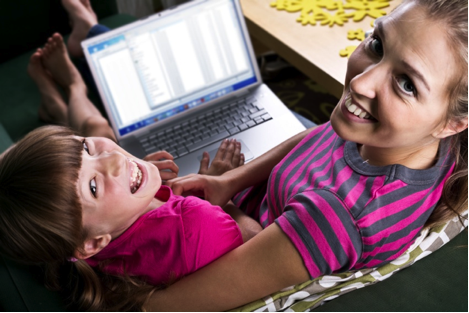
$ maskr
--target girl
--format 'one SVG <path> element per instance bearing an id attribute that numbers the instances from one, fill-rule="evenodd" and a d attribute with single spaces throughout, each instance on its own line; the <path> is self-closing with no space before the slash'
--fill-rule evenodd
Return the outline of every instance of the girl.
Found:
<path id="1" fill-rule="evenodd" d="M 128 291 L 129 282 L 141 284 L 143 290 L 148 290 L 143 282 L 155 285 L 167 284 L 207 264 L 250 238 L 261 229 L 258 223 L 243 214 L 230 202 L 224 208 L 233 218 L 219 208 L 197 198 L 174 196 L 169 188 L 162 185 L 162 181 L 177 176 L 177 167 L 168 153 L 160 150 L 140 161 L 117 146 L 111 128 L 86 96 L 86 87 L 80 75 L 68 57 L 61 36 L 56 34 L 31 57 L 28 72 L 37 85 L 42 97 L 40 116 L 50 122 L 68 125 L 87 135 L 97 134 L 108 137 L 78 137 L 68 128 L 53 126 L 36 129 L 0 157 L 0 251 L 21 261 L 47 263 L 51 277 L 69 277 L 57 274 L 64 263 L 72 263 L 84 280 L 84 289 L 78 293 L 82 307 L 96 310 L 105 308 L 132 309 L 133 305 L 128 299 L 139 295 Z M 244 164 L 239 143 L 225 139 L 209 168 L 208 154 L 202 159 L 200 171 L 211 175 Z M 66 105 L 55 83 L 63 87 L 69 100 Z M 89 265 L 101 268 L 99 279 Z M 105 307 L 104 300 L 114 305 Z M 130 278 L 138 275 L 142 281 Z M 48 281 L 54 286 L 58 282 Z M 102 272 L 114 274 L 106 276 Z"/>
<path id="2" fill-rule="evenodd" d="M 170 183 L 175 193 L 203 190 L 206 198 L 213 203 L 222 203 L 236 194 L 234 202 L 251 215 L 257 217 L 265 229 L 252 240 L 227 254 L 215 262 L 164 290 L 156 292 L 144 307 L 149 310 L 224 310 L 237 307 L 289 286 L 326 274 L 382 265 L 398 257 L 412 243 L 423 227 L 445 222 L 467 209 L 467 1 L 445 0 L 409 0 L 404 2 L 391 14 L 378 20 L 373 34 L 360 45 L 349 59 L 343 95 L 332 114 L 330 123 L 308 130 L 246 165 L 217 177 L 196 175 L 175 179 Z"/>
<path id="3" fill-rule="evenodd" d="M 104 289 L 116 295 L 114 281 L 136 282 L 128 276 L 137 276 L 146 283 L 156 286 L 167 284 L 202 267 L 251 238 L 262 228 L 230 203 L 224 207 L 232 218 L 219 207 L 195 197 L 174 196 L 168 186 L 163 186 L 158 168 L 151 163 L 136 159 L 111 140 L 100 137 L 77 137 L 69 129 L 58 126 L 46 126 L 33 131 L 4 154 L 0 161 L 0 230 L 1 252 L 18 260 L 37 263 L 44 262 L 53 267 L 67 261 L 73 261 L 85 280 L 84 298 L 89 293 L 96 300 L 95 292 L 100 292 L 101 280 L 109 285 Z M 125 278 L 100 276 L 100 280 L 88 266 L 100 266 L 101 271 Z M 84 306 L 91 309 L 104 308 L 89 303 L 83 302 Z"/>

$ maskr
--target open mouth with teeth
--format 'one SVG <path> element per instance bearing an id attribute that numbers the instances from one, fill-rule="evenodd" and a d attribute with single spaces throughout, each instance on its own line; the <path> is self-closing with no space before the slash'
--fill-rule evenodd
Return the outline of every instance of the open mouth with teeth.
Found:
<path id="1" fill-rule="evenodd" d="M 350 95 L 350 93 L 345 100 L 345 105 L 348 111 L 353 114 L 357 117 L 363 119 L 372 120 L 376 121 L 376 119 L 370 115 L 370 114 L 354 104 L 352 104 L 352 99 Z"/>
<path id="2" fill-rule="evenodd" d="M 132 166 L 130 180 L 130 190 L 132 194 L 136 192 L 139 188 L 141 184 L 142 180 L 142 172 L 135 161 L 129 159 L 129 162 Z"/>

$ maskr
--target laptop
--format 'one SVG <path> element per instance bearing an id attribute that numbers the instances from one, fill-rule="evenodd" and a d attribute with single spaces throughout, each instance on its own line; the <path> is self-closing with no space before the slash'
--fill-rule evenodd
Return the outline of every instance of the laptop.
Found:
<path id="1" fill-rule="evenodd" d="M 198 171 L 203 151 L 209 152 L 212 160 L 222 140 L 226 138 L 234 138 L 240 142 L 247 162 L 261 155 L 280 143 L 306 129 L 262 81 L 242 13 L 239 0 L 195 0 L 83 41 L 82 46 L 112 127 L 120 145 L 132 154 L 141 158 L 150 153 L 160 150 L 166 150 L 174 156 L 181 176 Z"/>

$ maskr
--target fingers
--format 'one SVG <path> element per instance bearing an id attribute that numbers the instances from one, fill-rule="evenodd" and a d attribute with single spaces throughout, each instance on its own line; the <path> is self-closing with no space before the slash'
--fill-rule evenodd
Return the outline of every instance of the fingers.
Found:
<path id="1" fill-rule="evenodd" d="M 161 178 L 163 180 L 168 180 L 176 178 L 178 174 L 179 170 L 178 166 L 173 162 L 173 156 L 169 153 L 165 151 L 158 151 L 144 157 L 143 161 L 144 160 L 154 165 L 159 169 Z"/>
<path id="2" fill-rule="evenodd" d="M 218 149 L 216 154 L 214 158 L 214 160 L 223 160 L 225 156 L 225 154 L 228 144 L 230 141 L 230 139 L 224 139 L 220 145 L 219 149 Z"/>
<path id="3" fill-rule="evenodd" d="M 239 166 L 241 155 L 241 143 L 239 142 L 235 142 L 234 145 L 234 147 L 231 159 L 232 166 L 235 168 L 238 166 Z M 230 159 L 229 157 L 228 160 Z"/>
<path id="4" fill-rule="evenodd" d="M 210 161 L 210 157 L 208 152 L 204 151 L 203 154 L 202 158 L 200 162 L 199 174 L 205 174 L 208 170 L 208 166 Z"/>
<path id="5" fill-rule="evenodd" d="M 195 174 L 191 174 L 186 176 L 173 179 L 173 180 L 166 182 L 166 185 L 170 187 L 175 195 L 183 195 L 181 194 L 186 193 L 189 191 L 194 191 L 203 190 L 204 188 L 204 184 L 199 175 Z"/>
<path id="6" fill-rule="evenodd" d="M 164 160 L 160 161 L 146 161 L 156 166 L 159 170 L 161 178 L 164 181 L 173 179 L 177 177 L 179 170 L 178 166 L 171 160 Z"/>
<path id="7" fill-rule="evenodd" d="M 234 139 L 230 139 L 229 141 L 228 139 L 228 144 L 226 149 L 224 157 L 224 161 L 229 162 L 227 163 L 232 163 L 233 155 L 234 153 L 238 142 Z"/>
<path id="8" fill-rule="evenodd" d="M 173 160 L 174 158 L 171 154 L 166 151 L 158 151 L 145 156 L 144 159 L 146 161 L 158 161 L 162 159 L 164 159 Z"/>
<path id="9" fill-rule="evenodd" d="M 245 157 L 244 154 L 241 154 L 240 156 L 239 165 L 237 166 L 241 166 L 244 165 L 245 161 Z"/>
<path id="10" fill-rule="evenodd" d="M 160 171 L 160 175 L 162 180 L 164 181 L 168 181 L 177 178 L 177 173 L 173 172 L 164 171 Z"/>

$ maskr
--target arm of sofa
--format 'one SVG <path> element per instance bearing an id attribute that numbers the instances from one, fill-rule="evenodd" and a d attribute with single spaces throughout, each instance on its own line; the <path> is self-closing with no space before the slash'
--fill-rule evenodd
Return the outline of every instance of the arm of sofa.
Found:
<path id="1" fill-rule="evenodd" d="M 0 124 L 0 155 L 9 147 L 13 144 L 13 143 L 10 137 L 1 123 Z"/>
<path id="2" fill-rule="evenodd" d="M 63 297 L 57 292 L 49 290 L 44 286 L 43 279 L 44 274 L 42 268 L 36 265 L 31 265 L 21 264 L 0 256 L 0 311 L 11 311 L 49 311 L 66 311 L 66 306 Z"/>

